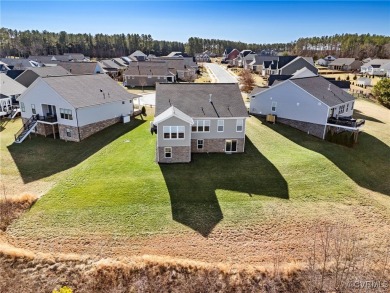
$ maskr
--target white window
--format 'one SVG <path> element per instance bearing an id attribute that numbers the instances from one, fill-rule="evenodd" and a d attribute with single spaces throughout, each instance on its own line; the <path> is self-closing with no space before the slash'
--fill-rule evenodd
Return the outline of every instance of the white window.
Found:
<path id="1" fill-rule="evenodd" d="M 25 112 L 25 106 L 23 102 L 20 102 L 21 111 L 24 112 Z"/>
<path id="2" fill-rule="evenodd" d="M 72 135 L 72 134 L 71 130 L 67 128 L 66 131 L 66 135 L 67 137 L 71 137 Z"/>
<path id="3" fill-rule="evenodd" d="M 223 132 L 224 130 L 224 120 L 218 120 L 217 125 L 217 131 L 219 132 Z"/>
<path id="4" fill-rule="evenodd" d="M 236 132 L 242 132 L 243 130 L 243 119 L 238 119 L 236 123 Z"/>
<path id="5" fill-rule="evenodd" d="M 349 104 L 346 104 L 346 112 L 348 112 Z"/>
<path id="6" fill-rule="evenodd" d="M 276 110 L 277 102 L 272 102 L 271 110 L 272 112 L 276 112 Z"/>
<path id="7" fill-rule="evenodd" d="M 60 108 L 60 116 L 62 119 L 73 120 L 72 111 L 73 110 Z"/>
<path id="8" fill-rule="evenodd" d="M 164 150 L 164 157 L 167 158 L 172 158 L 172 148 L 170 147 L 165 147 Z"/>
<path id="9" fill-rule="evenodd" d="M 164 139 L 184 139 L 185 137 L 184 133 L 185 131 L 185 127 L 183 126 L 164 126 L 163 129 L 163 135 Z"/>
<path id="10" fill-rule="evenodd" d="M 338 114 L 340 114 L 344 113 L 345 105 L 343 105 L 339 107 L 339 111 Z"/>
<path id="11" fill-rule="evenodd" d="M 35 104 L 31 104 L 32 114 L 36 114 L 36 111 Z"/>
<path id="12" fill-rule="evenodd" d="M 204 140 L 197 140 L 197 149 L 203 149 L 204 145 Z"/>
<path id="13" fill-rule="evenodd" d="M 352 102 L 351 106 L 351 110 L 353 110 L 354 102 Z"/>
<path id="14" fill-rule="evenodd" d="M 237 150 L 237 140 L 226 140 L 225 143 L 225 152 L 236 152 Z"/>
<path id="15" fill-rule="evenodd" d="M 210 120 L 196 120 L 193 125 L 192 128 L 192 132 L 210 132 Z"/>

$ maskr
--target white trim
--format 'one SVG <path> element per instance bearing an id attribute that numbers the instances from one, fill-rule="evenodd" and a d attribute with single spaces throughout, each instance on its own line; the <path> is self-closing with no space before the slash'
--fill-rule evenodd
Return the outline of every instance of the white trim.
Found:
<path id="1" fill-rule="evenodd" d="M 217 122 L 217 132 L 224 132 L 224 120 L 222 119 L 218 119 Z M 222 126 L 222 130 L 220 131 L 218 128 L 221 126 Z M 220 122 L 222 122 L 222 125 L 220 125 L 219 126 Z"/>
<path id="2" fill-rule="evenodd" d="M 163 140 L 184 140 L 185 138 L 185 126 L 181 126 L 181 125 L 179 126 L 163 126 Z M 177 132 L 176 132 L 177 137 L 176 138 L 172 138 L 172 133 L 176 133 L 174 132 L 172 132 L 172 129 L 173 127 L 177 127 Z M 184 128 L 183 135 L 184 133 L 184 137 L 183 138 L 179 138 L 179 132 L 180 134 L 179 128 L 182 128 L 180 127 Z M 169 138 L 165 138 L 165 133 L 169 133 L 171 135 L 169 135 L 170 137 Z M 165 132 L 164 128 L 169 128 L 169 132 Z"/>
<path id="3" fill-rule="evenodd" d="M 168 159 L 172 159 L 173 156 L 172 151 L 172 147 L 164 147 L 164 158 Z M 167 152 L 171 154 L 171 156 L 170 157 L 166 157 L 166 152 L 167 154 L 166 149 L 170 149 L 170 152 Z"/>
<path id="4" fill-rule="evenodd" d="M 238 139 L 225 139 L 225 153 L 233 153 L 237 152 L 237 145 Z M 227 142 L 229 141 L 231 142 L 231 146 L 233 146 L 233 141 L 236 141 L 236 149 L 235 151 L 231 150 L 232 151 L 227 151 L 226 146 L 227 146 Z"/>
<path id="5" fill-rule="evenodd" d="M 341 128 L 353 130 L 360 130 L 362 126 L 358 127 L 350 127 L 341 125 L 326 123 L 325 127 L 326 126 L 331 126 Z"/>

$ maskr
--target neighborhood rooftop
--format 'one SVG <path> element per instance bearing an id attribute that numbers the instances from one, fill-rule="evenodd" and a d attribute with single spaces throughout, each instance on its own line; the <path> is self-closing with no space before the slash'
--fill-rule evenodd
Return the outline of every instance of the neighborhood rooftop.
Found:
<path id="1" fill-rule="evenodd" d="M 214 84 L 196 83 L 188 84 L 175 84 L 161 83 L 156 85 L 156 111 L 155 116 L 157 116 L 170 107 L 173 106 L 192 117 L 247 117 L 248 115 L 241 93 L 237 84 L 233 83 L 222 83 Z"/>
<path id="2" fill-rule="evenodd" d="M 26 89 L 26 87 L 9 77 L 4 73 L 0 73 L 0 92 L 1 96 L 10 96 L 19 94 L 23 93 Z"/>
<path id="3" fill-rule="evenodd" d="M 87 75 L 71 76 L 73 75 L 58 77 L 49 77 L 43 78 L 44 82 L 48 84 L 52 88 L 75 108 L 79 108 L 102 104 L 109 103 L 114 101 L 129 100 L 139 96 L 127 92 L 127 91 L 108 76 L 103 74 L 98 74 L 96 75 Z"/>
<path id="4" fill-rule="evenodd" d="M 355 98 L 330 82 L 324 78 L 320 76 L 315 76 L 313 77 L 309 77 L 293 79 L 290 79 L 291 82 L 302 88 L 315 97 L 330 107 L 331 107 L 347 102 L 356 100 Z"/>

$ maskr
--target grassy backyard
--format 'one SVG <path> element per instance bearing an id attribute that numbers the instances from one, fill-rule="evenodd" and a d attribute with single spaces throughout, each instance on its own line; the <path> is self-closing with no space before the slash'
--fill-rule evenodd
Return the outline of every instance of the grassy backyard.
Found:
<path id="1" fill-rule="evenodd" d="M 137 254 L 152 253 L 204 259 L 258 262 L 266 260 L 267 249 L 279 249 L 301 258 L 307 244 L 306 229 L 318 222 L 344 222 L 372 233 L 375 225 L 390 227 L 390 180 L 388 171 L 390 154 L 389 117 L 387 109 L 365 101 L 356 101 L 359 116 L 367 119 L 366 131 L 361 133 L 358 144 L 352 149 L 322 141 L 291 128 L 279 124 L 271 125 L 252 116 L 247 123 L 246 153 L 233 155 L 217 154 L 194 154 L 192 164 L 159 165 L 154 162 L 155 138 L 149 131 L 149 121 L 134 120 L 129 124 L 118 124 L 80 143 L 67 143 L 49 138 L 35 137 L 19 145 L 11 145 L 12 140 L 9 131 L 15 127 L 12 123 L 2 132 L 1 151 L 2 159 L 1 174 L 10 179 L 20 176 L 25 184 L 45 181 L 54 186 L 35 205 L 9 228 L 10 241 L 19 246 L 33 249 L 50 250 L 56 242 L 58 251 L 95 253 L 98 245 L 108 244 L 107 254 Z"/>

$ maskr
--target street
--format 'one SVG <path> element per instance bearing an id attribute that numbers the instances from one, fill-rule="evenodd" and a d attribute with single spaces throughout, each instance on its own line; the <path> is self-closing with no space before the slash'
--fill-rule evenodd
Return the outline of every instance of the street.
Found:
<path id="1" fill-rule="evenodd" d="M 233 76 L 226 70 L 222 67 L 217 64 L 211 63 L 204 63 L 204 66 L 208 68 L 212 75 L 211 77 L 215 80 L 216 83 L 237 83 L 237 79 Z"/>

